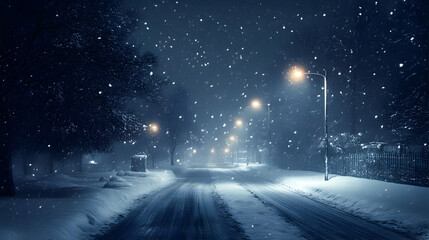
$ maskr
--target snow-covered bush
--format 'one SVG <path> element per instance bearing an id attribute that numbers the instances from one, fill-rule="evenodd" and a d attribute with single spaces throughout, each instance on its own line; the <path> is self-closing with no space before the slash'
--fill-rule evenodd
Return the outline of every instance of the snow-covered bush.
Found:
<path id="1" fill-rule="evenodd" d="M 143 172 L 139 172 L 125 171 L 120 171 L 115 175 L 120 176 L 127 176 L 142 177 L 147 177 L 147 174 Z"/>
<path id="2" fill-rule="evenodd" d="M 332 136 L 330 136 L 329 141 L 330 147 L 330 151 L 334 151 L 331 153 L 335 153 L 338 154 L 356 152 L 359 147 L 360 141 L 360 136 L 358 135 L 347 133 L 340 133 L 340 134 Z M 323 140 L 319 146 L 319 148 L 323 148 L 325 144 Z"/>
<path id="3" fill-rule="evenodd" d="M 128 182 L 126 181 L 122 178 L 118 176 L 112 176 L 109 180 L 104 186 L 104 188 L 116 188 L 127 187 L 131 187 L 132 185 Z"/>

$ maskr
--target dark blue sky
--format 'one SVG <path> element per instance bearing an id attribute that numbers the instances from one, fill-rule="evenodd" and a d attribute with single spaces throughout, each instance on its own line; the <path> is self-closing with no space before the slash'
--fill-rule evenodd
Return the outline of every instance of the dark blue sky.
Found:
<path id="1" fill-rule="evenodd" d="M 364 135 L 371 131 L 369 139 L 381 134 L 387 125 L 382 117 L 383 111 L 401 86 L 400 81 L 418 71 L 410 65 L 422 65 L 426 60 L 423 49 L 427 44 L 416 31 L 422 25 L 420 13 L 411 11 L 425 6 L 421 1 L 331 1 L 198 1 L 147 1 L 127 0 L 124 8 L 137 10 L 139 26 L 131 35 L 130 43 L 142 47 L 142 51 L 152 51 L 160 60 L 159 74 L 164 75 L 177 86 L 182 86 L 189 91 L 196 122 L 200 128 L 208 130 L 210 138 L 219 137 L 231 129 L 230 121 L 236 117 L 241 107 L 246 107 L 252 98 L 257 97 L 267 102 L 290 100 L 273 111 L 291 115 L 295 110 L 290 105 L 302 103 L 296 107 L 310 114 L 283 119 L 292 125 L 290 133 L 298 129 L 299 122 L 308 122 L 301 127 L 313 126 L 320 130 L 320 122 L 322 86 L 317 79 L 304 86 L 293 88 L 283 78 L 282 72 L 292 65 L 299 64 L 312 71 L 328 70 L 330 96 L 334 102 L 330 109 L 331 121 L 336 124 L 336 134 L 350 129 L 350 106 L 348 94 L 350 90 L 350 79 L 355 77 L 351 71 L 359 71 L 358 102 L 361 114 L 355 121 L 362 126 L 356 130 Z M 360 36 L 364 42 L 357 49 L 354 45 L 356 25 L 355 19 L 362 19 L 366 24 Z M 405 56 L 401 59 L 403 52 L 419 52 L 415 57 Z M 314 132 L 310 131 L 308 136 L 312 137 Z M 211 135 L 217 126 L 216 134 Z M 401 46 L 395 46 L 397 40 Z M 403 48 L 399 52 L 394 48 Z"/>

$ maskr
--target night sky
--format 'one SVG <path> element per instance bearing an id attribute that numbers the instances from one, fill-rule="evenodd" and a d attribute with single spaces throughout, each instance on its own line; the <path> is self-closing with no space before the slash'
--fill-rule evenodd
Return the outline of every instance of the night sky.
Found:
<path id="1" fill-rule="evenodd" d="M 423 1 L 328 1 L 133 1 L 125 1 L 124 11 L 134 10 L 139 27 L 130 34 L 130 43 L 141 47 L 142 51 L 152 51 L 159 59 L 160 66 L 157 73 L 165 76 L 173 86 L 183 86 L 189 93 L 196 126 L 212 140 L 228 133 L 232 128 L 232 122 L 249 103 L 252 98 L 260 98 L 265 104 L 269 102 L 273 105 L 273 114 L 282 124 L 277 131 L 294 136 L 297 130 L 314 129 L 306 132 L 306 137 L 313 138 L 321 131 L 323 92 L 321 79 L 315 78 L 299 86 L 293 86 L 283 77 L 288 68 L 296 65 L 304 67 L 306 71 L 319 72 L 327 71 L 332 131 L 337 134 L 350 130 L 350 104 L 351 78 L 359 78 L 357 93 L 358 112 L 356 134 L 367 136 L 368 141 L 389 138 L 388 117 L 383 111 L 393 100 L 393 96 L 403 89 L 404 80 L 416 75 L 421 79 L 427 71 L 427 39 L 423 30 L 428 28 L 424 13 L 420 9 L 426 5 Z M 354 35 L 359 21 L 365 22 L 359 36 Z M 357 46 L 353 43 L 356 39 L 362 42 Z M 249 115 L 247 122 L 255 116 Z M 357 77 L 352 71 L 359 71 Z"/>

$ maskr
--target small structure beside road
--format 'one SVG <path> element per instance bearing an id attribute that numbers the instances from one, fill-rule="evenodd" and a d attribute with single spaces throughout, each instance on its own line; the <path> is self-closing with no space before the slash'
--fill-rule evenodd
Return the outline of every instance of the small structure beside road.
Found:
<path id="1" fill-rule="evenodd" d="M 145 154 L 140 154 L 136 155 L 133 155 L 131 158 L 131 171 L 140 172 L 146 172 L 148 171 L 147 164 L 147 155 Z"/>

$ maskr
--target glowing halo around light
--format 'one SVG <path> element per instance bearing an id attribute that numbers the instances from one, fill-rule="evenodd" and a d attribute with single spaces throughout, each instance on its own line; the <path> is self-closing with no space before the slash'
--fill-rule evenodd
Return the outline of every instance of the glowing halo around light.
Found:
<path id="1" fill-rule="evenodd" d="M 289 70 L 289 71 L 287 75 L 289 80 L 289 81 L 294 82 L 300 82 L 304 79 L 305 75 L 305 73 L 303 69 L 299 67 L 295 66 Z"/>
<path id="2" fill-rule="evenodd" d="M 158 132 L 159 131 L 159 127 L 156 123 L 153 123 L 149 124 L 149 131 L 154 134 Z"/>
<path id="3" fill-rule="evenodd" d="M 255 99 L 251 101 L 251 106 L 253 109 L 257 109 L 256 110 L 261 108 L 262 104 L 260 100 L 256 99 Z"/>
<path id="4" fill-rule="evenodd" d="M 237 119 L 235 122 L 235 126 L 240 127 L 244 124 L 243 123 L 241 119 Z"/>

